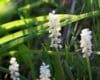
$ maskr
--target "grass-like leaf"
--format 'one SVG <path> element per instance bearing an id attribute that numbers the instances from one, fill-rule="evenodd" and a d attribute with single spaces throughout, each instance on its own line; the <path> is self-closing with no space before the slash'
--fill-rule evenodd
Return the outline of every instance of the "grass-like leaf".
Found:
<path id="1" fill-rule="evenodd" d="M 28 28 L 17 32 L 10 35 L 5 36 L 1 38 L 0 37 L 0 42 L 1 48 L 0 46 L 0 51 L 2 51 L 2 49 L 6 49 L 5 50 L 15 46 L 16 45 L 20 44 L 21 43 L 22 43 L 30 38 L 35 38 L 35 36 L 38 36 L 43 34 L 48 31 L 47 26 L 48 28 L 48 23 L 45 23 L 41 25 L 36 26 L 38 27 L 32 28 Z M 91 11 L 93 12 L 86 13 L 79 15 L 71 17 L 73 16 L 69 16 L 69 19 L 67 14 L 67 16 L 66 15 L 64 16 L 62 15 L 60 16 L 61 20 L 64 19 L 66 20 L 62 22 L 61 25 L 64 26 L 70 24 L 70 23 L 78 21 L 88 17 L 100 15 L 99 12 L 100 11 Z M 67 17 L 67 19 L 65 18 Z"/>
<path id="2" fill-rule="evenodd" d="M 35 80 L 36 78 L 35 77 L 35 73 L 34 66 L 32 60 L 32 54 L 30 53 L 32 53 L 29 48 L 28 48 L 24 45 L 20 45 L 19 48 L 19 54 L 22 58 L 23 61 L 30 70 L 31 72 L 32 79 Z"/>

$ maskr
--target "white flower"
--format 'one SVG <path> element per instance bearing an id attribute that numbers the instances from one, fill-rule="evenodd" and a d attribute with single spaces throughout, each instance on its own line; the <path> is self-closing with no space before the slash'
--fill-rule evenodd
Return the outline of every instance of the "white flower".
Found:
<path id="1" fill-rule="evenodd" d="M 56 13 L 55 15 L 55 11 L 51 12 L 53 13 L 49 13 L 49 33 L 50 33 L 49 37 L 51 40 L 51 41 L 50 47 L 58 48 L 62 48 L 61 41 L 61 33 L 60 32 L 61 28 L 59 18 L 58 20 Z"/>
<path id="2" fill-rule="evenodd" d="M 43 62 L 41 66 L 40 67 L 40 80 L 50 80 L 51 74 L 50 75 L 49 65 L 47 65 Z"/>
<path id="3" fill-rule="evenodd" d="M 83 57 L 86 57 L 86 54 L 88 54 L 88 56 L 91 56 L 92 52 L 92 41 L 91 43 L 92 36 L 91 35 L 92 31 L 91 31 L 87 28 L 82 30 L 80 36 L 81 36 L 80 45 L 81 49 L 82 48 Z"/>
<path id="4" fill-rule="evenodd" d="M 11 79 L 16 80 L 20 80 L 19 75 L 20 77 L 19 70 L 19 65 L 16 61 L 16 58 L 14 57 L 13 56 L 10 60 L 10 64 L 9 69 L 11 77 Z"/>

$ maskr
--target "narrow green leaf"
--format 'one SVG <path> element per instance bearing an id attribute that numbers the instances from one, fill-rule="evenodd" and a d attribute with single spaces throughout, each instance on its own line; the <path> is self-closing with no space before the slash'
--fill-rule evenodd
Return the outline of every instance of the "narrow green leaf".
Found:
<path id="1" fill-rule="evenodd" d="M 21 56 L 23 61 L 30 70 L 31 71 L 33 80 L 37 79 L 35 77 L 35 72 L 32 60 L 32 54 L 30 53 L 33 53 L 29 50 L 31 49 L 29 49 L 24 45 L 20 45 L 19 48 L 19 55 Z"/>
<path id="2" fill-rule="evenodd" d="M 73 63 L 73 54 L 69 52 L 69 50 L 67 46 L 66 45 L 65 56 L 65 60 L 64 64 L 65 68 L 65 71 L 67 74 L 66 73 L 67 79 L 74 80 L 73 73 L 72 75 Z"/>
<path id="3" fill-rule="evenodd" d="M 0 72 L 9 73 L 9 70 L 5 68 L 0 66 Z"/>
<path id="4" fill-rule="evenodd" d="M 21 30 L 23 25 L 23 28 L 25 24 L 26 25 L 24 21 L 22 20 L 17 20 L 15 21 L 10 22 L 6 23 L 5 23 L 1 25 L 0 26 L 1 29 L 8 30 L 8 31 L 18 28 L 16 29 L 20 29 L 21 27 Z M 30 18 L 25 19 L 25 22 L 26 20 L 27 24 L 31 24 L 30 23 L 35 25 L 39 23 L 40 22 L 44 22 L 49 20 L 47 19 L 49 19 L 47 15 L 45 16 L 41 16 Z M 71 17 L 69 18 L 75 18 L 76 16 L 77 15 L 64 14 L 58 14 L 59 19 L 61 20 L 67 18 Z M 0 32 L 1 32 L 1 31 L 0 30 Z"/>
<path id="5" fill-rule="evenodd" d="M 52 64 L 54 71 L 53 75 L 54 75 L 55 80 L 65 80 L 64 72 L 63 67 L 62 67 L 60 58 L 59 54 L 55 53 L 52 55 L 51 56 L 52 63 L 53 65 Z"/>

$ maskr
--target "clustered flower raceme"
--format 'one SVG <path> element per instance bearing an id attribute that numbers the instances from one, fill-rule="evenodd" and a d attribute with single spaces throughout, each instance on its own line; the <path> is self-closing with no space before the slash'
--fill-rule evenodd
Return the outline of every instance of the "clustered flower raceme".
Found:
<path id="1" fill-rule="evenodd" d="M 53 13 L 49 13 L 49 26 L 48 24 L 49 28 L 49 33 L 50 33 L 49 37 L 51 40 L 50 48 L 51 47 L 53 47 L 57 49 L 58 48 L 62 48 L 61 41 L 61 33 L 60 32 L 61 28 L 59 18 L 58 20 L 56 13 L 55 15 L 55 11 L 51 12 Z"/>
<path id="2" fill-rule="evenodd" d="M 19 69 L 19 65 L 16 61 L 16 58 L 15 57 L 11 57 L 10 61 L 9 72 L 10 70 L 11 79 L 14 80 L 20 80 L 19 75 L 20 77 Z M 39 78 L 41 78 L 36 80 L 52 80 L 50 78 L 51 76 L 49 68 L 49 65 L 47 65 L 43 62 L 41 66 L 40 67 L 40 74 Z"/>
<path id="3" fill-rule="evenodd" d="M 52 80 L 50 78 L 51 76 L 49 68 L 49 65 L 47 65 L 43 62 L 41 66 L 40 67 L 40 77 L 39 75 L 40 79 L 38 80 Z"/>
<path id="4" fill-rule="evenodd" d="M 91 31 L 87 28 L 82 30 L 80 36 L 81 36 L 80 45 L 81 49 L 82 48 L 83 57 L 84 57 L 88 56 L 86 55 L 91 56 L 92 52 L 93 52 L 92 49 L 92 40 L 91 42 L 92 36 L 91 35 L 92 31 Z"/>
<path id="5" fill-rule="evenodd" d="M 20 80 L 19 75 L 20 77 L 19 69 L 19 65 L 16 61 L 16 58 L 15 57 L 11 57 L 10 61 L 9 72 L 10 70 L 11 79 L 14 80 Z"/>

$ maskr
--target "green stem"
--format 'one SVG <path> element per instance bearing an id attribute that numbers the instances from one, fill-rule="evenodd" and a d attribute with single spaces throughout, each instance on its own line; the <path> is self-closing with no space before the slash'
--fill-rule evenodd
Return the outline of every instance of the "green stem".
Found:
<path id="1" fill-rule="evenodd" d="M 92 80 L 92 75 L 90 62 L 88 53 L 86 57 L 86 58 L 88 70 L 89 78 L 89 80 Z"/>

